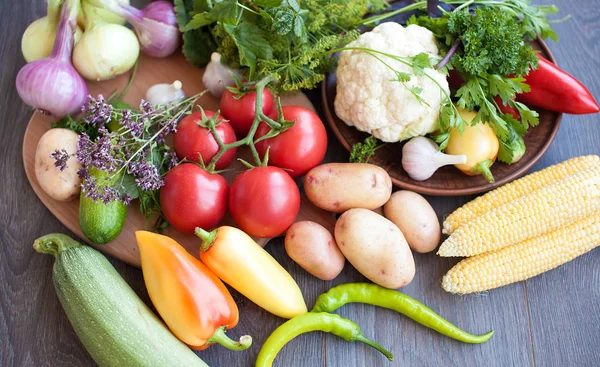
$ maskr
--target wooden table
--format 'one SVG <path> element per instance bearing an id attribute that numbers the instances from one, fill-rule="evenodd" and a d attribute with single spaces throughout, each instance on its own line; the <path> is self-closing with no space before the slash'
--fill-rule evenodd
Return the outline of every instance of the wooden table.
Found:
<path id="1" fill-rule="evenodd" d="M 402 291 L 423 302 L 455 324 L 473 333 L 482 333 L 494 328 L 496 335 L 485 345 L 466 345 L 442 336 L 390 311 L 359 305 L 344 306 L 339 313 L 361 324 L 364 333 L 392 351 L 397 359 L 391 363 L 366 346 L 347 343 L 336 337 L 319 333 L 300 336 L 283 349 L 276 361 L 278 366 L 507 366 L 599 366 L 600 344 L 600 251 L 596 250 L 550 272 L 530 280 L 478 295 L 456 296 L 444 292 L 440 286 L 441 277 L 457 261 L 437 257 L 433 254 L 416 255 L 417 274 L 415 280 Z M 35 254 L 31 246 L 35 238 L 50 232 L 68 232 L 38 200 L 26 179 L 21 160 L 22 136 L 32 111 L 21 102 L 14 87 L 15 75 L 24 62 L 20 52 L 20 38 L 27 25 L 45 13 L 44 0 L 5 1 L 0 6 L 0 117 L 0 171 L 2 175 L 0 223 L 0 366 L 90 366 L 94 363 L 81 345 L 68 322 L 55 294 L 51 278 L 52 258 Z M 561 16 L 572 15 L 572 19 L 554 26 L 561 39 L 560 45 L 549 43 L 560 66 L 578 78 L 600 99 L 600 13 L 597 0 L 533 0 L 537 3 L 556 3 L 561 9 Z M 217 346 L 199 354 L 211 366 L 252 366 L 261 344 L 272 330 L 284 322 L 237 296 L 242 311 L 240 325 L 229 334 L 234 337 L 249 332 L 254 338 L 254 346 L 246 352 L 231 352 Z M 600 153 L 600 115 L 566 116 L 554 144 L 534 169 L 539 169 L 574 156 Z M 329 282 L 320 281 L 304 272 L 285 255 L 281 240 L 275 240 L 266 247 L 298 280 L 310 308 L 318 294 L 337 284 L 364 280 L 349 264 L 337 279 Z M 141 271 L 111 259 L 119 272 L 145 301 L 149 303 Z M 471 197 L 440 198 L 428 197 L 441 219 Z M 348 156 L 331 136 L 328 160 L 345 160 Z M 319 91 L 312 91 L 310 95 L 317 108 L 321 108 Z"/>

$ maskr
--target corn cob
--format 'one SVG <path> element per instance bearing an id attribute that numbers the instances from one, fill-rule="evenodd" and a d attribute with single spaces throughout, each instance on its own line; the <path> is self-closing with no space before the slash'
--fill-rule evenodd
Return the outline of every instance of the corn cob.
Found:
<path id="1" fill-rule="evenodd" d="M 447 257 L 456 256 L 471 256 L 499 249 L 540 235 L 568 224 L 578 219 L 588 216 L 600 207 L 600 164 L 575 173 L 532 192 L 522 197 L 482 214 L 459 228 L 447 239 L 443 242 L 438 251 L 438 255 Z"/>
<path id="2" fill-rule="evenodd" d="M 488 211 L 532 192 L 543 186 L 561 179 L 575 172 L 600 164 L 600 157 L 596 155 L 589 155 L 570 159 L 526 176 L 494 190 L 469 202 L 456 210 L 446 218 L 443 224 L 443 233 L 449 235 L 453 233 L 457 228 L 463 225 L 472 219 Z"/>
<path id="3" fill-rule="evenodd" d="M 540 236 L 504 248 L 497 251 L 487 253 L 464 259 L 447 272 L 442 281 L 442 289 L 452 293 L 465 294 L 483 291 L 496 288 L 533 277 L 568 262 L 600 245 L 600 211 L 596 211 L 592 214 L 571 224 Z"/>

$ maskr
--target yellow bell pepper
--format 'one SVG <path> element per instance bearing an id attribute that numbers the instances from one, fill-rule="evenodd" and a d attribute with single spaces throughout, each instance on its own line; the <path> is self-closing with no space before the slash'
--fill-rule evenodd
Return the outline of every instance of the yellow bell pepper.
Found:
<path id="1" fill-rule="evenodd" d="M 222 226 L 208 233 L 200 228 L 196 228 L 196 235 L 203 240 L 200 252 L 200 257 L 203 263 L 221 279 L 260 307 L 277 316 L 288 319 L 307 312 L 307 307 L 299 287 L 291 276 L 277 261 L 248 235 L 244 232 L 234 227 Z"/>
<path id="2" fill-rule="evenodd" d="M 491 165 L 493 164 L 497 157 L 499 149 L 499 141 L 489 124 L 481 122 L 473 126 L 470 124 L 477 114 L 463 109 L 458 109 L 459 113 L 467 123 L 462 134 L 456 129 L 451 130 L 445 153 L 452 155 L 467 155 L 467 162 L 463 164 L 456 164 L 455 166 L 464 173 L 468 175 L 474 175 L 481 174 L 490 182 L 494 182 L 494 178 L 490 170 Z"/>

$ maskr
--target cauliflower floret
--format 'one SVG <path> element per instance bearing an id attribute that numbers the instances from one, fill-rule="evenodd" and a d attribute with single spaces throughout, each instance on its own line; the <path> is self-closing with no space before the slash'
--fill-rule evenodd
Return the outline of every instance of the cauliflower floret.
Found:
<path id="1" fill-rule="evenodd" d="M 384 142 L 395 142 L 426 134 L 437 130 L 439 126 L 438 121 L 440 106 L 445 97 L 437 84 L 425 76 L 415 76 L 410 67 L 383 55 L 376 55 L 397 71 L 411 74 L 411 80 L 404 85 L 398 81 L 394 72 L 374 57 L 363 51 L 357 50 L 347 50 L 341 52 L 338 63 L 337 73 L 337 92 L 334 105 L 336 114 L 348 125 L 371 134 Z M 415 25 L 404 26 L 393 22 L 387 22 L 376 27 L 371 31 L 363 34 L 356 40 L 346 46 L 368 48 L 398 56 L 413 56 L 424 52 L 432 56 L 440 56 L 433 33 L 425 28 Z M 424 70 L 449 94 L 448 84 L 445 76 L 433 68 Z M 420 96 L 427 104 L 419 102 L 406 87 L 418 87 L 422 89 Z"/>

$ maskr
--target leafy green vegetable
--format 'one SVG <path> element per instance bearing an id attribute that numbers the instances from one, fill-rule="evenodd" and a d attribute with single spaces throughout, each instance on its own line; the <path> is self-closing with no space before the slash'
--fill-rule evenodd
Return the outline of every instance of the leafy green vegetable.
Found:
<path id="1" fill-rule="evenodd" d="M 448 16 L 448 32 L 462 41 L 463 52 L 455 54 L 452 63 L 460 65 L 461 69 L 470 74 L 475 75 L 487 74 L 514 75 L 521 76 L 528 73 L 530 67 L 537 67 L 538 60 L 532 47 L 524 42 L 521 27 L 512 14 L 498 8 L 486 7 L 480 7 L 475 10 L 475 15 L 471 14 L 467 9 L 453 12 Z"/>
<path id="2" fill-rule="evenodd" d="M 243 22 L 236 26 L 228 24 L 224 24 L 223 27 L 235 43 L 237 47 L 241 65 L 246 66 L 250 68 L 250 76 L 254 72 L 258 58 L 267 59 L 271 59 L 273 55 L 273 51 L 261 29 L 257 25 L 247 22 Z"/>
<path id="3" fill-rule="evenodd" d="M 482 0 L 475 0 L 473 4 L 484 5 L 476 8 L 474 12 L 465 7 L 437 18 L 423 16 L 410 18 L 409 23 L 423 26 L 431 30 L 435 35 L 444 56 L 459 39 L 461 47 L 449 58 L 448 69 L 453 69 L 461 74 L 465 82 L 455 93 L 457 106 L 471 111 L 476 110 L 477 114 L 472 123 L 489 123 L 501 142 L 499 160 L 509 164 L 516 162 L 524 155 L 525 147 L 522 137 L 530 127 L 539 124 L 538 114 L 523 104 L 515 101 L 516 94 L 530 91 L 523 77 L 531 69 L 537 68 L 538 60 L 532 47 L 523 39 L 531 39 L 539 32 L 542 37 L 555 36 L 546 18 L 547 15 L 557 11 L 556 7 L 534 6 L 527 0 L 508 0 L 504 1 Z M 450 129 L 462 129 L 465 123 L 463 119 L 457 118 L 449 106 L 442 106 L 440 113 L 440 133 L 433 137 L 443 150 L 448 141 Z M 517 109 L 521 117 L 520 121 L 502 113 L 494 99 L 498 95 L 504 104 Z M 445 3 L 462 5 L 466 2 L 449 0 Z"/>
<path id="4" fill-rule="evenodd" d="M 520 160 L 524 154 L 526 150 L 525 144 L 523 139 L 514 127 L 519 125 L 519 122 L 509 114 L 504 115 L 504 119 L 512 123 L 508 126 L 508 133 L 506 138 L 500 140 L 500 145 L 498 155 L 498 160 L 507 164 L 511 164 Z"/>
<path id="5" fill-rule="evenodd" d="M 376 151 L 385 145 L 387 143 L 379 143 L 377 139 L 373 136 L 369 136 L 362 142 L 357 143 L 353 145 L 351 151 L 349 161 L 353 163 L 368 163 L 371 158 L 375 155 Z"/>
<path id="6" fill-rule="evenodd" d="M 210 54 L 214 49 L 213 45 L 217 45 L 223 61 L 233 68 L 240 68 L 245 79 L 257 81 L 267 75 L 275 75 L 277 80 L 276 89 L 287 91 L 303 88 L 313 88 L 323 80 L 324 73 L 329 71 L 333 63 L 328 51 L 345 45 L 358 37 L 358 27 L 365 14 L 385 9 L 388 5 L 384 0 L 242 0 L 213 0 L 214 4 L 209 0 L 176 0 L 176 8 L 178 12 L 178 24 L 184 31 L 184 53 L 193 64 L 202 67 L 209 59 Z M 208 48 L 202 45 L 201 42 L 208 42 Z M 186 14 L 180 14 L 184 10 Z"/>
<path id="7" fill-rule="evenodd" d="M 203 28 L 194 29 L 185 31 L 184 30 L 192 18 L 191 15 L 195 10 L 208 10 L 211 0 L 174 0 L 177 21 L 179 28 L 183 32 L 183 53 L 187 60 L 193 65 L 197 67 L 204 67 L 210 60 L 210 54 L 217 49 L 217 45 L 210 33 Z"/>

